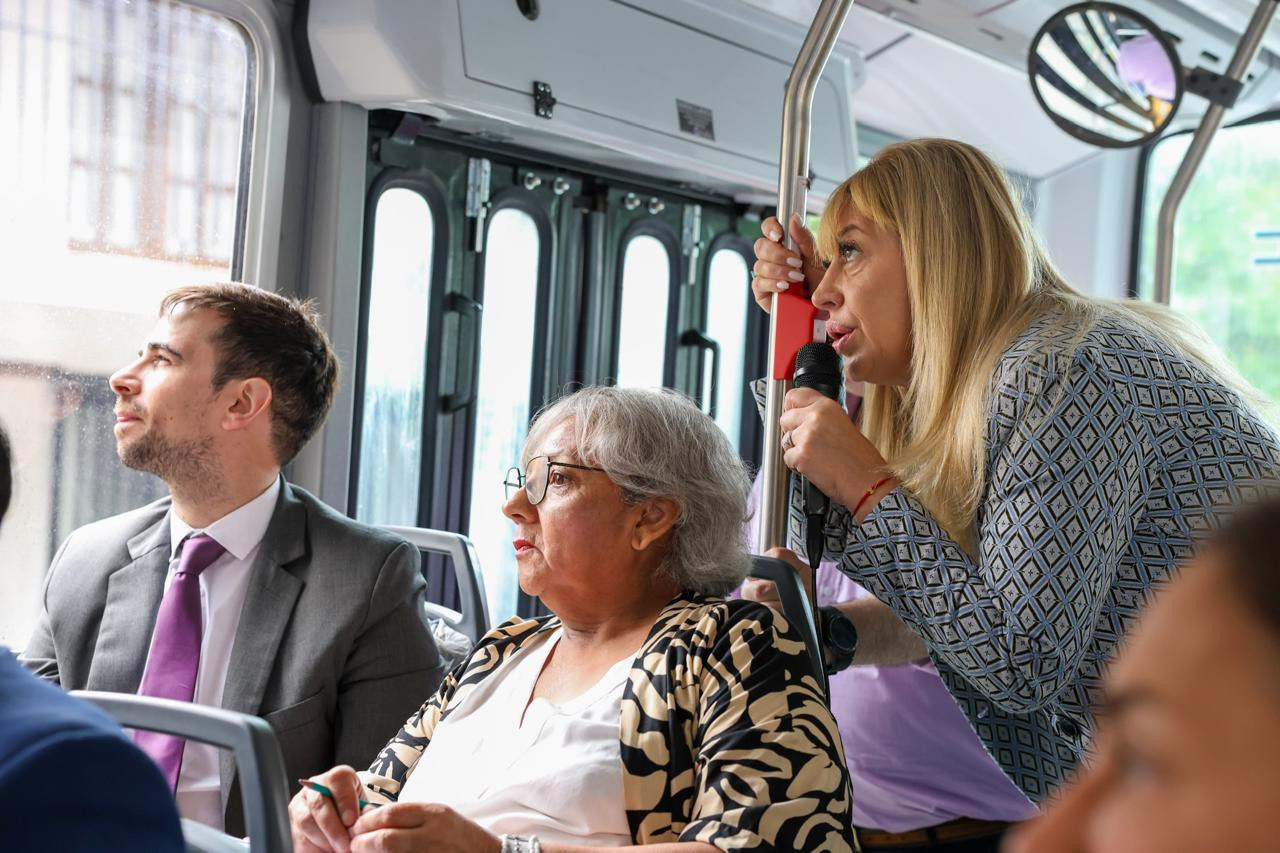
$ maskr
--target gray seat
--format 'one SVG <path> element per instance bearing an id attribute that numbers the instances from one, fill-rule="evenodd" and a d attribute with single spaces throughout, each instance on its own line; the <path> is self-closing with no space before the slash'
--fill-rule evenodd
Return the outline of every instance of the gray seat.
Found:
<path id="1" fill-rule="evenodd" d="M 243 841 L 193 821 L 183 819 L 183 830 L 188 849 L 200 853 L 219 853 L 248 850 L 252 853 L 286 853 L 293 849 L 287 808 L 290 797 L 283 760 L 275 734 L 268 723 L 255 716 L 211 707 L 151 697 L 95 691 L 73 691 L 73 695 L 94 704 L 124 727 L 166 733 L 232 750 L 238 771 L 244 811 L 250 842 L 247 849 Z"/>
<path id="2" fill-rule="evenodd" d="M 452 628 L 466 635 L 474 646 L 489 630 L 491 626 L 484 586 L 476 552 L 469 538 L 456 532 L 412 527 L 386 526 L 383 528 L 404 538 L 424 552 L 445 555 L 450 558 L 457 584 L 462 612 L 458 612 L 439 604 L 427 602 L 426 606 L 428 617 L 441 619 Z"/>
<path id="3" fill-rule="evenodd" d="M 826 688 L 824 658 L 816 623 L 816 616 L 811 602 L 795 569 L 783 560 L 766 556 L 752 555 L 750 577 L 772 581 L 777 586 L 783 614 L 800 633 L 805 643 L 819 680 Z"/>

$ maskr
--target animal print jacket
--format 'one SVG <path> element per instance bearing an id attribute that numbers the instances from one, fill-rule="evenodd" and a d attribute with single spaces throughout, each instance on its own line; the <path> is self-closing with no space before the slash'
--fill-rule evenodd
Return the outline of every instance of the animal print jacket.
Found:
<path id="1" fill-rule="evenodd" d="M 623 695 L 620 730 L 624 806 L 634 844 L 702 841 L 723 849 L 845 851 L 852 849 L 849 783 L 840 737 L 798 632 L 780 615 L 760 604 L 686 594 L 672 600 L 662 611 L 632 667 Z M 560 626 L 556 617 L 512 619 L 490 632 L 383 750 L 362 778 L 373 802 L 394 801 L 436 730 L 480 683 L 537 636 Z"/>

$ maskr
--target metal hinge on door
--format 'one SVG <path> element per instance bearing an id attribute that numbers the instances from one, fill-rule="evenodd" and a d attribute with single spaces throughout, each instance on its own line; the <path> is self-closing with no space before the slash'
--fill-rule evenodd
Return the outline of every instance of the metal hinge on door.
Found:
<path id="1" fill-rule="evenodd" d="M 471 244 L 473 252 L 482 253 L 484 248 L 485 227 L 490 205 L 491 163 L 487 158 L 469 158 L 468 165 L 465 204 L 465 217 L 474 220 L 474 230 Z"/>
<path id="2" fill-rule="evenodd" d="M 687 261 L 686 284 L 693 285 L 696 280 L 698 263 L 701 251 L 700 237 L 702 209 L 700 205 L 692 204 L 684 206 L 682 224 L 682 251 Z"/>

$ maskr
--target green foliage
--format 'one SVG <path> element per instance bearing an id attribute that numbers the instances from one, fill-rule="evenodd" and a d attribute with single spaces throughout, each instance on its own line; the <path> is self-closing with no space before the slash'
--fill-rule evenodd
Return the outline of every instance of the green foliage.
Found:
<path id="1" fill-rule="evenodd" d="M 1180 207 L 1176 235 L 1172 306 L 1195 321 L 1216 341 L 1244 376 L 1275 401 L 1280 398 L 1280 266 L 1256 264 L 1258 256 L 1280 256 L 1280 239 L 1258 239 L 1257 231 L 1280 230 L 1280 120 L 1219 130 Z M 1189 133 L 1162 141 L 1151 155 L 1143 214 L 1139 295 L 1150 299 L 1153 288 L 1156 219 L 1163 196 L 1190 143 Z"/>

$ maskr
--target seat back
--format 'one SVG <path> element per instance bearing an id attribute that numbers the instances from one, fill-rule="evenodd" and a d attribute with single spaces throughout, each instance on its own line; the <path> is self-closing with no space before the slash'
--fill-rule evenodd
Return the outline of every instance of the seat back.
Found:
<path id="1" fill-rule="evenodd" d="M 424 552 L 449 556 L 458 586 L 461 613 L 431 602 L 427 603 L 428 616 L 442 619 L 450 626 L 468 636 L 473 646 L 488 632 L 491 626 L 484 586 L 475 549 L 469 538 L 456 532 L 411 527 L 387 526 L 383 528 L 404 538 Z"/>
<path id="2" fill-rule="evenodd" d="M 750 576 L 754 578 L 771 581 L 777 586 L 783 614 L 800 633 L 805 643 L 819 681 L 826 687 L 824 658 L 813 607 L 798 574 L 791 565 L 780 559 L 752 554 Z"/>
<path id="3" fill-rule="evenodd" d="M 288 813 L 289 791 L 284 763 L 276 736 L 268 723 L 255 716 L 212 707 L 152 697 L 93 691 L 72 691 L 74 695 L 97 706 L 124 727 L 165 733 L 232 750 L 238 771 L 251 853 L 287 853 L 292 847 Z M 199 824 L 184 821 L 184 836 L 190 850 L 211 851 L 232 849 L 230 843 L 245 849 L 238 840 Z"/>

